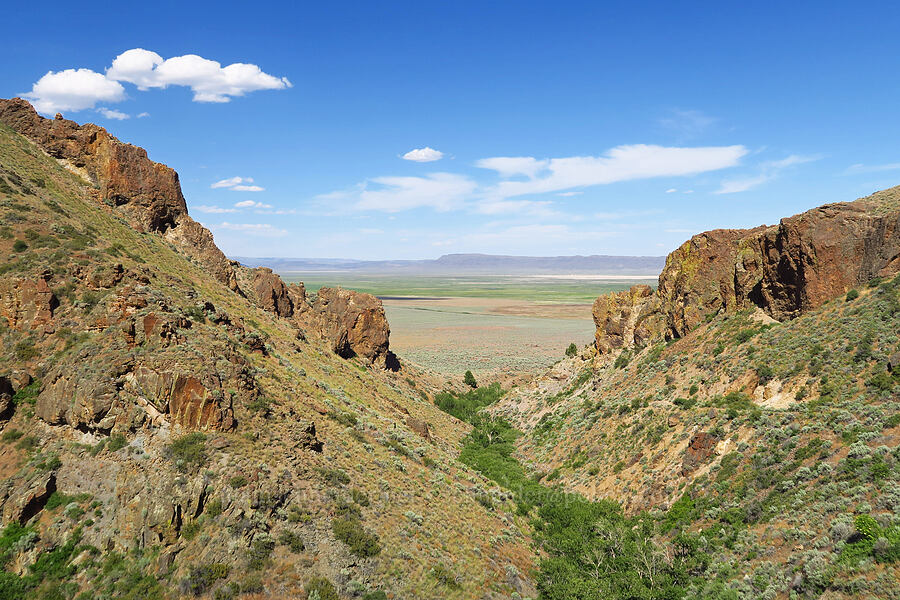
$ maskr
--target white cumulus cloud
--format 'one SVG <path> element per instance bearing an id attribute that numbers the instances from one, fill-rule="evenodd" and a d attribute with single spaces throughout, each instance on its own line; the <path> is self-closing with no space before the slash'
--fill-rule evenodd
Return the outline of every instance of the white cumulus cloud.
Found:
<path id="1" fill-rule="evenodd" d="M 64 111 L 77 111 L 94 108 L 99 102 L 112 103 L 125 100 L 125 89 L 120 83 L 107 79 L 104 75 L 88 69 L 69 69 L 57 72 L 50 71 L 33 84 L 32 91 L 21 95 L 29 100 L 38 112 L 48 114 Z"/>
<path id="2" fill-rule="evenodd" d="M 203 213 L 216 214 L 233 213 L 238 212 L 236 208 L 225 208 L 212 205 L 199 205 L 193 208 L 193 209 Z"/>
<path id="3" fill-rule="evenodd" d="M 130 118 L 130 115 L 123 112 L 108 108 L 104 107 L 101 107 L 96 110 L 105 117 L 110 119 L 121 120 L 125 120 Z"/>
<path id="4" fill-rule="evenodd" d="M 443 152 L 434 149 L 426 146 L 426 147 L 418 149 L 414 149 L 401 156 L 405 160 L 417 162 L 431 162 L 439 160 L 444 156 Z"/>
<path id="5" fill-rule="evenodd" d="M 104 74 L 86 68 L 68 69 L 56 72 L 50 71 L 33 84 L 31 92 L 20 94 L 30 101 L 38 112 L 45 114 L 93 109 L 99 104 L 120 102 L 126 99 L 125 89 L 121 82 L 133 83 L 140 91 L 171 86 L 188 86 L 194 93 L 193 100 L 197 102 L 229 102 L 231 98 L 262 90 L 278 90 L 293 87 L 287 77 L 277 77 L 264 72 L 256 64 L 234 63 L 223 67 L 219 62 L 191 54 L 165 59 L 155 52 L 136 47 L 118 55 Z"/>
<path id="6" fill-rule="evenodd" d="M 237 208 L 252 208 L 267 209 L 272 208 L 272 206 L 261 202 L 258 202 L 251 200 L 237 202 L 234 206 Z"/>
<path id="7" fill-rule="evenodd" d="M 157 53 L 140 48 L 136 48 L 127 51 L 116 57 L 105 75 L 113 81 L 126 81 L 137 85 L 139 90 L 154 88 L 165 88 L 171 85 L 188 86 L 194 93 L 194 102 L 229 102 L 232 96 L 241 96 L 251 91 L 285 89 L 293 86 L 286 77 L 277 77 L 263 72 L 256 64 L 234 63 L 223 67 L 219 62 L 191 54 L 164 59 Z"/>

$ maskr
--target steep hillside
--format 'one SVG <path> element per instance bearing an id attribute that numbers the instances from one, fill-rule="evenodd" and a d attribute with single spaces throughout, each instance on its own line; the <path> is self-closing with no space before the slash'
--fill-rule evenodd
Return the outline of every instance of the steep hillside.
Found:
<path id="1" fill-rule="evenodd" d="M 378 300 L 340 290 L 325 290 L 309 300 L 301 286 L 286 286 L 267 269 L 249 270 L 229 262 L 213 244 L 211 234 L 188 217 L 175 172 L 148 160 L 144 151 L 120 142 L 99 127 L 37 117 L 25 102 L 0 100 L 0 401 L 0 598 L 171 598 L 187 596 L 333 597 L 333 588 L 342 596 L 409 598 L 500 598 L 532 594 L 531 557 L 522 517 L 514 516 L 507 494 L 457 461 L 458 443 L 469 427 L 438 410 L 407 367 L 401 369 L 388 350 L 388 329 Z"/>
<path id="2" fill-rule="evenodd" d="M 703 555 L 676 587 L 682 597 L 774 598 L 779 597 L 900 598 L 900 277 L 898 269 L 900 190 L 894 188 L 852 204 L 827 206 L 781 222 L 779 226 L 741 232 L 712 232 L 696 236 L 669 257 L 657 292 L 643 287 L 599 300 L 598 346 L 555 365 L 545 376 L 508 394 L 490 410 L 525 432 L 517 441 L 518 453 L 543 482 L 594 500 L 613 500 L 637 518 L 667 569 L 682 556 Z M 779 264 L 775 271 L 760 267 L 754 287 L 768 292 L 741 296 L 735 273 L 749 274 L 748 265 Z M 764 260 L 749 249 L 781 237 L 802 240 L 779 248 L 806 248 L 801 252 L 768 250 Z M 795 297 L 792 310 L 772 298 Z M 608 309 L 629 305 L 639 316 Z M 800 271 L 784 265 L 806 265 Z M 714 248 L 713 240 L 728 240 Z"/>

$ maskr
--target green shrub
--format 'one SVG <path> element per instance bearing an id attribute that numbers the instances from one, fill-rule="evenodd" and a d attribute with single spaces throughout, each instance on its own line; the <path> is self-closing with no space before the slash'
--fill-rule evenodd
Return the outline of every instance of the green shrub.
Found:
<path id="1" fill-rule="evenodd" d="M 106 447 L 109 452 L 114 452 L 124 447 L 128 444 L 127 439 L 122 435 L 114 435 L 110 437 Z"/>
<path id="2" fill-rule="evenodd" d="M 13 251 L 19 253 L 24 251 L 28 248 L 28 244 L 21 239 L 17 239 L 13 245 Z"/>
<path id="3" fill-rule="evenodd" d="M 309 580 L 304 587 L 308 599 L 317 597 L 320 600 L 339 600 L 339 597 L 333 584 L 327 578 L 316 576 Z"/>
<path id="4" fill-rule="evenodd" d="M 856 289 L 852 289 L 847 292 L 845 299 L 845 301 L 849 302 L 854 300 L 858 298 L 860 294 L 858 290 Z"/>
<path id="5" fill-rule="evenodd" d="M 463 421 L 472 422 L 476 414 L 480 409 L 497 401 L 503 394 L 500 384 L 495 382 L 488 386 L 470 390 L 466 393 L 458 394 L 454 392 L 441 392 L 435 396 L 435 404 L 442 410 Z"/>
<path id="6" fill-rule="evenodd" d="M 172 460 L 179 471 L 185 472 L 199 468 L 206 463 L 207 459 L 205 444 L 206 436 L 199 432 L 195 432 L 179 437 L 167 447 L 166 452 L 167 456 Z"/>
<path id="7" fill-rule="evenodd" d="M 254 570 L 261 569 L 268 564 L 270 556 L 275 546 L 275 542 L 267 536 L 263 537 L 259 536 L 254 539 L 248 554 L 248 567 Z"/>
<path id="8" fill-rule="evenodd" d="M 213 499 L 208 502 L 205 507 L 204 512 L 210 517 L 214 518 L 222 514 L 223 506 L 221 500 L 217 499 Z"/>
<path id="9" fill-rule="evenodd" d="M 472 388 L 477 388 L 477 382 L 473 374 L 470 370 L 466 370 L 463 381 L 465 385 L 467 385 Z"/>
<path id="10" fill-rule="evenodd" d="M 692 398 L 687 398 L 679 397 L 674 400 L 673 403 L 680 408 L 684 410 L 690 409 L 692 407 L 696 404 L 696 400 Z"/>
<path id="11" fill-rule="evenodd" d="M 350 483 L 351 479 L 347 473 L 341 469 L 337 468 L 318 468 L 317 471 L 329 485 L 336 486 Z"/>
<path id="12" fill-rule="evenodd" d="M 207 592 L 218 580 L 226 578 L 231 570 L 228 565 L 219 563 L 210 564 L 193 567 L 190 571 L 188 577 L 182 580 L 180 587 L 183 593 L 189 593 L 196 596 L 199 596 Z"/>
<path id="13" fill-rule="evenodd" d="M 236 489 L 246 486 L 249 482 L 245 476 L 241 475 L 237 475 L 229 478 L 228 482 L 229 486 Z"/>
<path id="14" fill-rule="evenodd" d="M 439 583 L 449 588 L 456 589 L 460 588 L 461 585 L 457 577 L 442 563 L 437 563 L 430 571 L 431 576 L 435 578 Z"/>
<path id="15" fill-rule="evenodd" d="M 570 343 L 568 347 L 566 348 L 565 355 L 570 358 L 576 356 L 578 351 L 577 345 L 573 342 L 574 343 Z"/>
<path id="16" fill-rule="evenodd" d="M 353 554 L 363 557 L 371 557 L 380 553 L 381 549 L 377 535 L 371 533 L 365 530 L 362 524 L 358 519 L 351 517 L 336 517 L 332 522 L 332 529 L 336 539 L 345 543 Z"/>
<path id="17" fill-rule="evenodd" d="M 279 542 L 283 545 L 288 546 L 292 552 L 297 553 L 301 552 L 305 550 L 305 545 L 301 537 L 297 534 L 291 531 L 285 531 L 280 535 Z"/>

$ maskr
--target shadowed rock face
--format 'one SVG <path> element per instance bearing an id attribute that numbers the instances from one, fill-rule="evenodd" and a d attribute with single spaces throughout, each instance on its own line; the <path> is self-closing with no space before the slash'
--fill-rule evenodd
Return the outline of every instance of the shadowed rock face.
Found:
<path id="1" fill-rule="evenodd" d="M 603 296 L 594 302 L 593 315 L 597 326 L 596 347 L 605 354 L 619 348 L 682 336 L 703 322 L 708 315 L 757 306 L 777 320 L 790 319 L 815 308 L 876 276 L 888 276 L 900 271 L 900 187 L 895 187 L 853 202 L 826 205 L 783 220 L 778 225 L 744 230 L 714 230 L 696 235 L 668 256 L 655 293 L 649 294 L 645 286 L 635 286 L 629 291 Z"/>

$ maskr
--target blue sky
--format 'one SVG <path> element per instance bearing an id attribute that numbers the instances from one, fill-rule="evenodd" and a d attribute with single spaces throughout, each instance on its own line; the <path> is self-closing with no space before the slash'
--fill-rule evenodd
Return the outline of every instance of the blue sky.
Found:
<path id="1" fill-rule="evenodd" d="M 900 183 L 900 9 L 895 3 L 793 2 L 789 3 L 553 2 L 418 2 L 243 3 L 59 4 L 17 5 L 5 14 L 0 97 L 25 94 L 44 112 L 99 124 L 179 171 L 191 214 L 214 232 L 217 242 L 229 255 L 370 258 L 428 258 L 455 251 L 527 255 L 667 253 L 692 234 L 710 228 L 756 226 L 828 202 L 849 200 Z"/>

